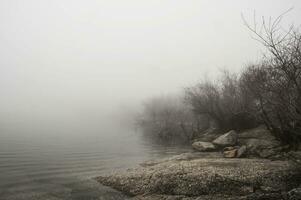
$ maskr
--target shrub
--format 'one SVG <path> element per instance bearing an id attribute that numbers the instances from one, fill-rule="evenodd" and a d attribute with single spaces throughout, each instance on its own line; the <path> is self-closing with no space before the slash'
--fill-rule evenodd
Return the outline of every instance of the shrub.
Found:
<path id="1" fill-rule="evenodd" d="M 167 97 L 155 97 L 147 100 L 144 104 L 143 110 L 138 120 L 138 124 L 143 128 L 143 132 L 145 136 L 151 139 L 169 143 L 179 142 L 184 143 L 189 141 L 193 138 L 199 127 L 198 126 L 197 119 L 188 107 L 182 100 L 180 97 L 171 96 Z"/>

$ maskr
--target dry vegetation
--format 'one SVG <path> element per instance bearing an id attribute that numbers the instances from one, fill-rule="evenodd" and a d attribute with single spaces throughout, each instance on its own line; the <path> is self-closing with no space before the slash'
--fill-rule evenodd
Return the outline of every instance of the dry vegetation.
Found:
<path id="1" fill-rule="evenodd" d="M 220 82 L 203 81 L 192 87 L 186 88 L 185 93 L 185 97 L 182 102 L 174 98 L 155 98 L 150 100 L 145 104 L 145 108 L 139 123 L 148 129 L 148 134 L 168 142 L 174 138 L 180 138 L 189 141 L 198 133 L 214 124 L 219 129 L 225 131 L 232 129 L 241 130 L 253 127 L 259 124 L 265 124 L 270 131 L 282 142 L 290 145 L 293 149 L 301 140 L 301 36 L 300 31 L 292 26 L 287 30 L 283 29 L 280 24 L 283 14 L 274 20 L 271 19 L 267 20 L 263 18 L 259 27 L 255 21 L 253 26 L 244 20 L 246 27 L 252 32 L 256 39 L 266 48 L 267 52 L 263 57 L 261 62 L 247 66 L 238 74 L 232 74 L 229 72 L 223 72 Z"/>

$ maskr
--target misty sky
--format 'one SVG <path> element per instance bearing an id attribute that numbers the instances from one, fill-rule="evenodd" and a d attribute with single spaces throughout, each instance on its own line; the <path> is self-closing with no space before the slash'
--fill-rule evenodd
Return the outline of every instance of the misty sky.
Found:
<path id="1" fill-rule="evenodd" d="M 294 7 L 284 20 L 284 25 L 290 23 L 301 24 L 301 0 L 161 0 L 25 0 L 0 0 L 0 107 L 1 119 L 50 119 L 82 115 L 92 115 L 96 118 L 104 113 L 108 113 L 117 109 L 126 109 L 126 105 L 131 105 L 139 104 L 141 100 L 154 95 L 169 94 L 180 90 L 184 87 L 193 84 L 204 76 L 215 74 L 220 69 L 225 68 L 237 71 L 243 66 L 260 58 L 262 49 L 256 41 L 252 40 L 250 34 L 244 26 L 240 16 L 243 12 L 247 19 L 252 20 L 254 9 L 258 16 L 277 16 L 287 9 Z"/>

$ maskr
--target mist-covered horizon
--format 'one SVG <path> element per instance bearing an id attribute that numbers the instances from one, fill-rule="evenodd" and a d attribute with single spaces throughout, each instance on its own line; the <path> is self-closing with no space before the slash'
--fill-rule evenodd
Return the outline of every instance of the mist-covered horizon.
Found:
<path id="1" fill-rule="evenodd" d="M 138 194 L 137 199 L 247 199 L 267 198 L 286 199 L 296 191 L 300 194 L 300 172 L 291 169 L 290 162 L 300 166 L 300 158 L 294 156 L 297 149 L 301 157 L 301 104 L 300 50 L 301 0 L 293 0 L 106 0 L 0 0 L 0 200 L 91 200 L 112 199 L 117 200 L 132 199 Z M 267 48 L 253 37 L 257 34 L 251 34 L 254 20 L 261 24 L 263 15 L 267 21 L 265 33 L 256 38 L 271 46 Z M 286 12 L 280 24 L 274 19 Z M 291 24 L 296 25 L 294 29 L 289 28 Z M 118 172 L 124 170 L 125 177 Z M 250 23 L 249 30 L 244 22 Z M 110 185 L 111 179 L 116 184 Z"/>
<path id="2" fill-rule="evenodd" d="M 0 121 L 2 128 L 14 124 L 33 126 L 38 125 L 43 126 L 61 123 L 66 127 L 81 123 L 97 123 L 110 116 L 114 119 L 119 111 L 124 112 L 139 106 L 143 100 L 151 96 L 177 93 L 187 86 L 193 84 L 204 76 L 215 77 L 218 71 L 224 68 L 237 72 L 245 65 L 261 58 L 262 49 L 259 43 L 251 38 L 249 31 L 245 28 L 241 19 L 242 12 L 252 22 L 254 10 L 259 18 L 261 15 L 275 17 L 291 7 L 295 8 L 285 16 L 283 24 L 287 25 L 291 23 L 300 24 L 301 3 L 297 0 L 265 1 L 243 1 L 239 0 L 227 1 L 145 1 L 137 0 L 123 1 L 119 0 L 107 1 L 91 0 L 87 1 L 45 0 L 11 1 L 5 0 L 0 2 L 0 92 L 1 96 L 0 107 L 1 112 Z"/>

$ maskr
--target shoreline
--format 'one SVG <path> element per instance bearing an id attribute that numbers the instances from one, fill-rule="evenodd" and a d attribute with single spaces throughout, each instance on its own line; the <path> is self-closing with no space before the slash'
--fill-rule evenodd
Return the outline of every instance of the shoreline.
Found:
<path id="1" fill-rule="evenodd" d="M 276 160 L 272 161 L 268 159 L 256 158 L 223 158 L 216 153 L 191 152 L 182 154 L 168 158 L 149 161 L 142 163 L 138 167 L 122 171 L 115 172 L 114 174 L 97 177 L 95 179 L 101 184 L 115 189 L 135 199 L 146 200 L 151 199 L 158 200 L 169 199 L 167 200 L 180 199 L 190 200 L 213 199 L 272 199 L 286 199 L 290 194 L 289 192 L 295 188 L 300 187 L 301 181 L 301 171 L 294 166 L 290 161 Z"/>

